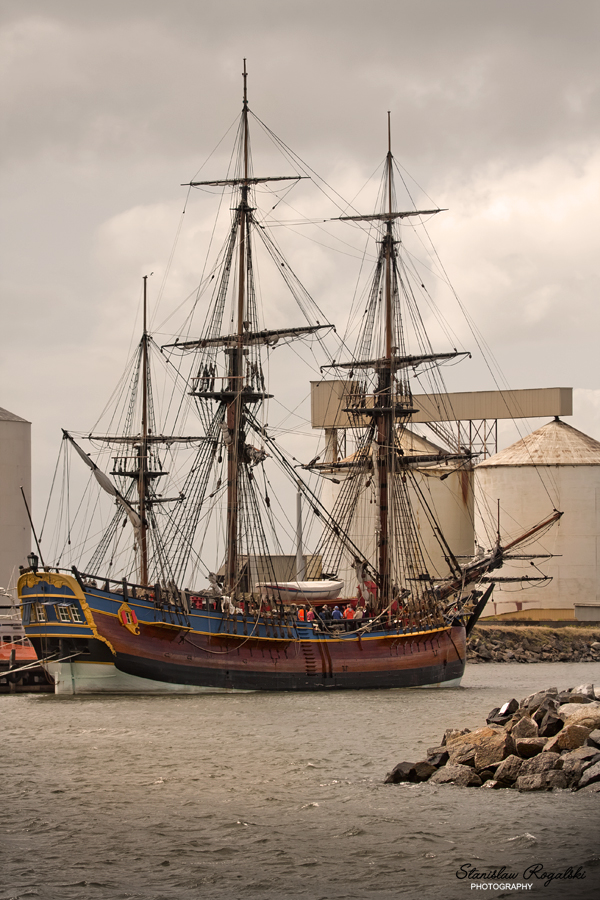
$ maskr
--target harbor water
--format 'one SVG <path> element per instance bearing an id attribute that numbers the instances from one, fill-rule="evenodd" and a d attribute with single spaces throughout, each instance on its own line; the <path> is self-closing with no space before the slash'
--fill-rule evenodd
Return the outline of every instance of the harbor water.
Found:
<path id="1" fill-rule="evenodd" d="M 176 697 L 115 696 L 62 698 L 49 695 L 1 695 L 3 795 L 1 833 L 0 900 L 119 900 L 190 900 L 198 898 L 307 898 L 311 900 L 387 900 L 393 898 L 452 900 L 484 895 L 590 900 L 600 896 L 600 794 L 563 792 L 536 794 L 427 785 L 383 785 L 385 774 L 400 760 L 416 761 L 438 744 L 446 728 L 480 727 L 491 708 L 546 687 L 568 688 L 587 681 L 600 685 L 600 664 L 489 664 L 469 667 L 461 688 L 307 694 L 213 693 Z M 556 876 L 548 881 L 529 871 L 539 865 Z M 507 874 L 494 878 L 485 874 L 502 866 Z M 481 877 L 463 875 L 474 868 Z"/>

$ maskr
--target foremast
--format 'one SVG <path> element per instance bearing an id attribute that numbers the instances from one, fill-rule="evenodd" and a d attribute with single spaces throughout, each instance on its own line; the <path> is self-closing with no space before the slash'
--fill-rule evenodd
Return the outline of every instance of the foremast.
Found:
<path id="1" fill-rule="evenodd" d="M 175 502 L 181 503 L 185 499 L 182 492 L 178 497 L 166 498 L 157 494 L 153 486 L 155 481 L 165 475 L 157 447 L 178 443 L 193 445 L 203 439 L 197 437 L 160 434 L 156 432 L 152 389 L 150 355 L 152 340 L 148 327 L 147 276 L 143 276 L 143 328 L 135 359 L 127 402 L 126 418 L 121 434 L 90 434 L 85 437 L 92 442 L 120 447 L 114 456 L 112 470 L 107 474 L 100 468 L 66 430 L 63 434 L 89 468 L 104 491 L 113 496 L 118 507 L 125 511 L 134 529 L 135 541 L 135 556 L 131 567 L 127 566 L 128 578 L 134 577 L 138 585 L 148 587 L 158 579 L 165 585 L 176 583 L 159 535 L 153 511 L 154 505 Z M 102 568 L 102 559 L 110 552 L 109 571 L 114 557 L 114 541 L 121 513 L 117 511 L 85 569 L 95 576 Z M 117 485 L 112 481 L 109 474 L 117 479 Z M 154 551 L 152 560 L 151 543 Z"/>

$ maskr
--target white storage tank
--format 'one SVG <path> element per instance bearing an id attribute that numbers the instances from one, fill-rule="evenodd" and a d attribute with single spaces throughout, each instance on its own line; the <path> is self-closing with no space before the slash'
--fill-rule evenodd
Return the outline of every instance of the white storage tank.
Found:
<path id="1" fill-rule="evenodd" d="M 474 545 L 473 486 L 473 471 L 463 469 L 457 472 L 454 464 L 424 464 L 422 468 L 413 469 L 416 481 L 436 519 L 445 538 L 455 556 L 472 557 Z M 350 533 L 351 538 L 370 562 L 377 564 L 377 548 L 376 525 L 378 514 L 376 489 L 373 483 L 360 497 Z M 413 512 L 424 550 L 426 568 L 433 577 L 445 577 L 449 571 L 442 549 L 424 512 L 422 503 L 415 488 L 409 489 Z M 434 455 L 445 452 L 433 443 L 405 428 L 400 444 L 407 455 Z M 356 576 L 350 565 L 352 559 L 342 559 L 342 566 L 336 575 L 345 582 L 344 597 L 351 597 L 356 594 L 357 586 Z M 323 487 L 322 500 L 328 510 L 332 510 L 341 487 L 331 482 L 326 482 Z M 334 474 L 341 482 L 344 477 L 343 470 Z"/>
<path id="2" fill-rule="evenodd" d="M 27 556 L 31 549 L 31 531 L 20 488 L 23 487 L 29 505 L 31 510 L 31 423 L 0 407 L 0 586 L 6 588 L 15 587 L 19 572 L 19 565 L 27 566 Z"/>
<path id="3" fill-rule="evenodd" d="M 479 464 L 475 467 L 475 530 L 478 543 L 487 549 L 495 543 L 498 526 L 498 499 L 500 503 L 500 525 L 501 543 L 505 544 L 552 514 L 554 507 L 564 513 L 562 519 L 534 542 L 515 549 L 514 554 L 557 554 L 553 559 L 532 560 L 542 573 L 553 577 L 547 584 L 508 583 L 498 584 L 485 615 L 544 620 L 574 619 L 574 606 L 597 607 L 596 621 L 600 619 L 600 443 L 557 418 L 533 433 Z M 503 577 L 539 576 L 539 572 L 528 559 L 516 560 L 505 564 L 497 574 Z"/>

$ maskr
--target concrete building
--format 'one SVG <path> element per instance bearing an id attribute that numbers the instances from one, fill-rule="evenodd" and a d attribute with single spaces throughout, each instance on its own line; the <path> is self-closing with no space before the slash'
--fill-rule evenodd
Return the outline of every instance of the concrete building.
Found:
<path id="1" fill-rule="evenodd" d="M 0 407 L 0 585 L 5 588 L 14 587 L 19 573 L 18 569 L 19 565 L 27 566 L 27 556 L 31 549 L 31 531 L 20 488 L 23 487 L 28 503 L 31 509 L 31 423 Z"/>
<path id="2" fill-rule="evenodd" d="M 498 526 L 498 499 L 500 503 L 500 534 L 503 545 L 551 515 L 554 507 L 564 513 L 562 520 L 532 543 L 514 550 L 515 554 L 556 554 L 553 558 L 537 560 L 523 559 L 506 563 L 498 574 L 503 577 L 539 576 L 541 572 L 553 578 L 547 583 L 498 583 L 485 614 L 511 618 L 553 620 L 577 618 L 600 621 L 600 443 L 557 418 L 513 445 L 480 463 L 475 469 L 475 530 L 478 543 L 487 548 L 495 543 Z"/>

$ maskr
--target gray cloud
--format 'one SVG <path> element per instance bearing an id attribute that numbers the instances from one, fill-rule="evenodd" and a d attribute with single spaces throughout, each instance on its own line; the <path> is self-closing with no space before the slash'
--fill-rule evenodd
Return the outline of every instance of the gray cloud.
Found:
<path id="1" fill-rule="evenodd" d="M 385 153 L 386 111 L 392 110 L 395 154 L 430 195 L 451 212 L 429 227 L 459 294 L 493 346 L 513 386 L 571 383 L 585 390 L 580 427 L 600 434 L 600 403 L 595 402 L 598 286 L 597 257 L 600 116 L 597 41 L 600 12 L 597 2 L 537 0 L 483 4 L 480 0 L 377 0 L 371 3 L 337 0 L 195 2 L 24 0 L 0 3 L 1 106 L 0 181 L 2 192 L 2 405 L 35 421 L 37 496 L 44 492 L 59 425 L 91 422 L 117 378 L 130 341 L 139 299 L 139 274 L 154 269 L 162 277 L 186 193 L 178 184 L 192 177 L 236 117 L 241 101 L 241 59 L 248 57 L 251 106 L 260 117 L 346 197 L 353 197 Z M 361 240 L 349 233 L 345 250 L 338 234 L 311 236 L 348 255 L 294 238 L 288 243 L 294 264 L 321 303 L 343 319 L 358 268 Z M 185 216 L 197 216 L 191 238 L 183 238 L 164 303 L 176 306 L 192 287 L 206 247 L 207 227 L 197 196 Z M 283 165 L 253 129 L 257 169 Z M 435 295 L 466 346 L 471 344 L 453 300 Z M 231 142 L 224 141 L 205 170 L 222 174 Z M 305 200 L 293 193 L 312 215 L 331 213 L 324 199 Z M 470 380 L 463 366 L 455 375 L 464 387 Z M 485 387 L 486 367 L 479 367 L 475 381 Z M 371 208 L 368 189 L 359 200 Z"/>

